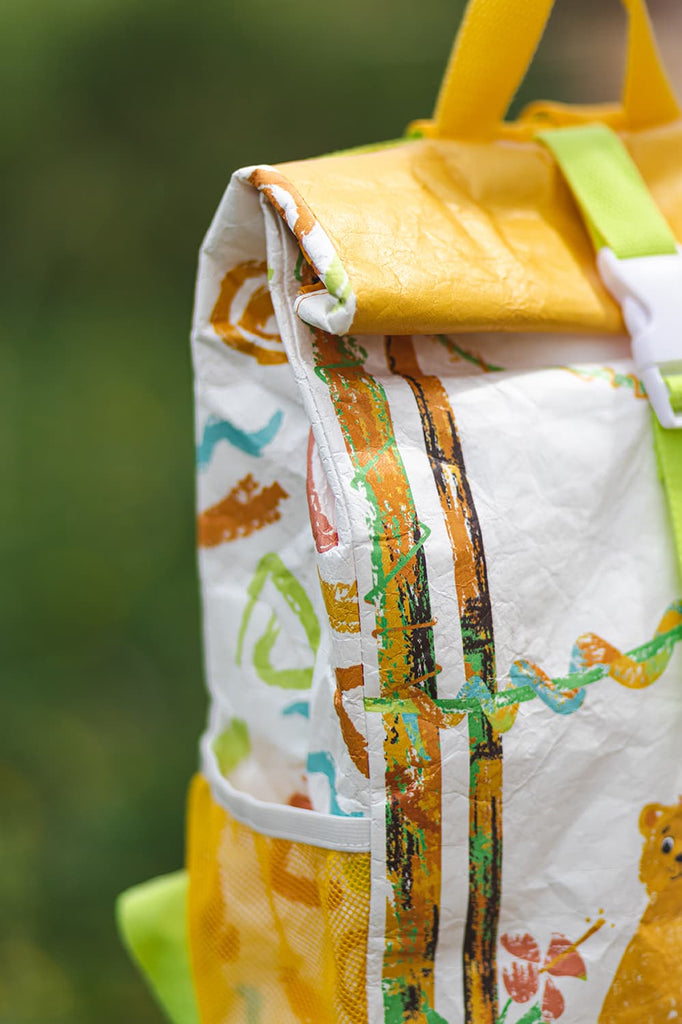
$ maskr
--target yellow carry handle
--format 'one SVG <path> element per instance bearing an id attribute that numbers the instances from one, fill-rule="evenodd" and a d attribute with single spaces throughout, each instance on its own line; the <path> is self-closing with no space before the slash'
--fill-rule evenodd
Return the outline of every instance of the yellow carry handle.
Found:
<path id="1" fill-rule="evenodd" d="M 438 137 L 472 139 L 490 137 L 496 133 L 518 88 L 523 80 L 542 36 L 553 6 L 553 0 L 470 0 L 449 61 L 434 114 L 434 135 Z M 636 130 L 676 120 L 680 117 L 680 108 L 661 61 L 645 0 L 622 0 L 629 18 L 628 60 L 623 95 L 623 127 Z"/>

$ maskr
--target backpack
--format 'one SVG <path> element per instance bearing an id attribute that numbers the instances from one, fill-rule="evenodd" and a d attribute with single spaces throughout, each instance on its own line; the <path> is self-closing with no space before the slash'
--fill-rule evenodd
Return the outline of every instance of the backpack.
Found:
<path id="1" fill-rule="evenodd" d="M 682 129 L 679 108 L 662 69 L 643 0 L 628 0 L 629 62 L 622 105 L 587 108 L 535 103 L 511 124 L 502 120 L 550 15 L 551 0 L 470 0 L 432 121 L 415 123 L 398 142 L 284 165 L 248 167 L 234 174 L 201 250 L 192 338 L 196 381 L 199 551 L 210 717 L 190 794 L 187 871 L 130 891 L 118 903 L 123 937 L 176 1024 L 524 1024 L 561 1019 L 578 1024 L 656 1024 L 682 1015 L 682 589 L 682 255 Z"/>

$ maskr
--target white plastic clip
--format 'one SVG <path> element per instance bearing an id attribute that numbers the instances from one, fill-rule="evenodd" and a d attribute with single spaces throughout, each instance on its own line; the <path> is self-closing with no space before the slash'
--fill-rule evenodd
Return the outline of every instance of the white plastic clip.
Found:
<path id="1" fill-rule="evenodd" d="M 678 253 L 621 259 L 616 256 L 610 248 L 604 247 L 598 254 L 597 263 L 604 284 L 621 306 L 625 323 L 631 336 L 633 357 L 637 374 L 643 384 L 655 413 L 663 427 L 682 429 L 682 414 L 676 414 L 672 407 L 670 394 L 664 379 L 666 375 L 682 373 L 682 248 L 678 247 Z"/>

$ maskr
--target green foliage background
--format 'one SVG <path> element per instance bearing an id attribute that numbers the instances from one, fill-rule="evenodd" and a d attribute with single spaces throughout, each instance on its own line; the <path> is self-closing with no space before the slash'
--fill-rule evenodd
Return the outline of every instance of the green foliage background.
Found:
<path id="1" fill-rule="evenodd" d="M 461 9 L 461 0 L 354 0 L 324 9 L 314 2 L 130 0 L 0 0 L 0 219 L 7 255 L 0 280 L 2 306 L 0 399 L 4 476 L 0 499 L 0 612 L 3 676 L 0 771 L 0 921 L 0 1024 L 108 1024 L 160 1022 L 160 1014 L 119 947 L 111 916 L 115 896 L 124 887 L 179 866 L 183 858 L 183 804 L 205 712 L 194 552 L 191 381 L 188 340 L 197 248 L 232 170 L 241 165 L 282 161 L 398 136 L 411 118 L 429 115 Z M 524 89 L 524 95 L 556 94 L 558 30 Z"/>

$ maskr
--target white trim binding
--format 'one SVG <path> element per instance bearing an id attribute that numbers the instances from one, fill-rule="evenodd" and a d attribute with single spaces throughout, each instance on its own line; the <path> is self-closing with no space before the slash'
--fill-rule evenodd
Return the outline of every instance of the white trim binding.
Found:
<path id="1" fill-rule="evenodd" d="M 202 772 L 209 783 L 213 799 L 235 819 L 259 833 L 273 837 L 343 852 L 368 852 L 370 848 L 370 819 L 329 815 L 301 808 L 261 801 L 247 793 L 234 788 L 222 774 L 212 744 L 214 738 L 210 729 L 203 734 L 200 745 Z"/>

